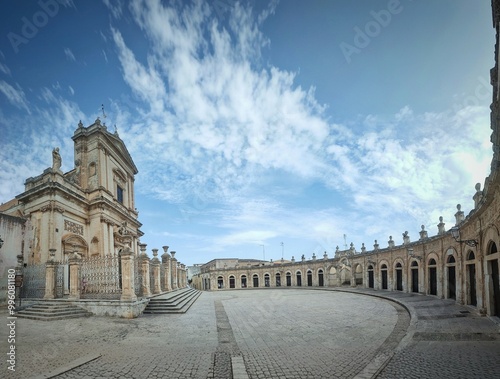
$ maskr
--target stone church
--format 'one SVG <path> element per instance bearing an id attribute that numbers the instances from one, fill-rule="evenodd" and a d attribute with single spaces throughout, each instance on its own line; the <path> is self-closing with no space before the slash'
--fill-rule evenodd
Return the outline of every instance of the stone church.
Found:
<path id="1" fill-rule="evenodd" d="M 41 175 L 28 178 L 25 183 L 25 191 L 14 199 L 0 207 L 2 213 L 27 219 L 27 229 L 31 229 L 32 237 L 25 249 L 24 259 L 26 264 L 34 264 L 46 262 L 52 252 L 55 260 L 63 262 L 67 260 L 68 254 L 76 252 L 83 258 L 98 256 L 115 255 L 123 245 L 123 236 L 132 237 L 131 249 L 137 254 L 138 239 L 143 235 L 134 202 L 134 179 L 138 171 L 124 143 L 116 133 L 110 133 L 98 117 L 92 125 L 86 127 L 80 122 L 72 138 L 74 142 L 74 168 L 65 174 L 61 170 L 61 158 L 57 147 L 52 152 L 53 160 L 52 167 L 45 170 Z"/>

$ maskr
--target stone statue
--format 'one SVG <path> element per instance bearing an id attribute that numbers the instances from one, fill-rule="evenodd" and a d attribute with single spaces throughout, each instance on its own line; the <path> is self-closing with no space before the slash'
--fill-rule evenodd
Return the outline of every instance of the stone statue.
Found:
<path id="1" fill-rule="evenodd" d="M 53 162 L 52 169 L 56 171 L 60 171 L 60 166 L 61 168 L 62 161 L 61 157 L 59 153 L 59 148 L 57 147 L 55 148 L 54 148 L 52 152 Z"/>

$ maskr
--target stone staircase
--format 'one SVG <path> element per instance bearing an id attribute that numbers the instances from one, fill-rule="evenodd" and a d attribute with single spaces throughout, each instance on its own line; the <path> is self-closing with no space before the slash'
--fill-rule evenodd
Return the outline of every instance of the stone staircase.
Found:
<path id="1" fill-rule="evenodd" d="M 52 301 L 42 301 L 41 303 L 34 304 L 16 312 L 17 317 L 43 321 L 51 321 L 81 317 L 88 317 L 93 314 L 84 309 L 66 302 Z"/>
<path id="2" fill-rule="evenodd" d="M 186 289 L 181 289 L 151 298 L 143 313 L 146 314 L 164 314 L 185 313 L 201 294 L 201 291 L 191 288 L 184 288 Z"/>

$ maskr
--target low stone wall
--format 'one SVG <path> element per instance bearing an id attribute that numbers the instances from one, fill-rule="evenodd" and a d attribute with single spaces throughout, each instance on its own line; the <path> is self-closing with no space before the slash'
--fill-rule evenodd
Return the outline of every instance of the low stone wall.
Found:
<path id="1" fill-rule="evenodd" d="M 80 307 L 90 312 L 96 316 L 101 316 L 127 318 L 129 319 L 138 317 L 144 310 L 149 302 L 149 297 L 135 301 L 108 300 L 88 299 L 90 300 L 83 299 L 79 300 L 59 299 L 54 300 L 34 299 L 22 299 L 21 306 L 16 309 L 20 310 L 35 304 L 52 303 L 66 303 Z M 18 299 L 15 305 L 19 305 Z"/>
<path id="2" fill-rule="evenodd" d="M 149 299 L 140 299 L 142 300 L 132 301 L 108 300 L 86 300 L 72 301 L 71 303 L 83 308 L 97 316 L 119 317 L 124 318 L 136 318 L 142 313 L 149 302 Z"/>

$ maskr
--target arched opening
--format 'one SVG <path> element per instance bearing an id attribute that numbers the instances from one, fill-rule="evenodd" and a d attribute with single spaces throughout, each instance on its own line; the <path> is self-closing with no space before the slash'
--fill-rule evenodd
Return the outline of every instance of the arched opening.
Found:
<path id="1" fill-rule="evenodd" d="M 246 288 L 247 286 L 247 277 L 246 275 L 242 275 L 241 278 L 241 288 Z"/>
<path id="2" fill-rule="evenodd" d="M 363 285 L 363 269 L 360 263 L 355 266 L 354 274 L 355 284 L 358 285 Z"/>
<path id="3" fill-rule="evenodd" d="M 395 267 L 396 275 L 396 290 L 399 291 L 403 291 L 403 271 L 402 264 L 399 262 L 397 262 Z"/>
<path id="4" fill-rule="evenodd" d="M 470 250 L 467 255 L 466 274 L 466 280 L 467 300 L 467 304 L 475 306 L 477 305 L 476 277 L 476 271 L 475 256 L 474 251 Z"/>
<path id="5" fill-rule="evenodd" d="M 235 278 L 232 274 L 229 278 L 229 288 L 235 288 Z"/>
<path id="6" fill-rule="evenodd" d="M 388 290 L 388 269 L 386 264 L 382 264 L 381 267 L 381 273 L 382 289 Z"/>
<path id="7" fill-rule="evenodd" d="M 320 287 L 323 287 L 324 285 L 324 274 L 322 269 L 319 269 L 318 272 L 318 282 Z"/>
<path id="8" fill-rule="evenodd" d="M 350 265 L 348 261 L 344 259 L 341 263 L 340 275 L 341 281 L 341 285 L 350 285 L 351 283 L 351 275 L 352 277 L 351 269 Z"/>
<path id="9" fill-rule="evenodd" d="M 337 271 L 335 267 L 331 267 L 329 271 L 329 286 L 332 286 L 337 284 Z"/>
<path id="10" fill-rule="evenodd" d="M 292 273 L 288 272 L 286 274 L 286 286 L 289 287 L 291 286 L 291 274 Z"/>
<path id="11" fill-rule="evenodd" d="M 313 275 L 311 270 L 308 270 L 307 273 L 307 286 L 309 286 L 309 287 L 313 285 Z"/>
<path id="12" fill-rule="evenodd" d="M 489 297 L 490 298 L 491 310 L 492 315 L 500 317 L 500 291 L 499 268 L 499 259 L 487 259 L 488 265 L 487 269 L 490 279 L 488 284 L 492 290 Z M 498 253 L 497 247 L 495 242 L 491 242 L 488 248 L 488 255 L 492 255 Z"/>
<path id="13" fill-rule="evenodd" d="M 418 263 L 415 261 L 414 260 L 411 264 L 411 280 L 412 286 L 411 284 L 412 292 L 417 293 L 419 292 L 419 288 L 418 271 Z"/>
<path id="14" fill-rule="evenodd" d="M 298 271 L 296 273 L 296 285 L 298 286 L 302 286 L 302 282 L 301 273 L 302 272 Z"/>
<path id="15" fill-rule="evenodd" d="M 374 269 L 373 265 L 369 265 L 368 268 L 368 287 L 370 288 L 374 288 Z"/>
<path id="16" fill-rule="evenodd" d="M 218 289 L 220 289 L 224 288 L 224 281 L 223 276 L 218 276 L 217 281 Z"/>
<path id="17" fill-rule="evenodd" d="M 266 287 L 270 287 L 270 276 L 267 272 L 264 276 L 265 286 Z"/>
<path id="18" fill-rule="evenodd" d="M 428 263 L 429 275 L 429 294 L 432 295 L 437 295 L 437 264 L 435 259 L 431 258 Z"/>
<path id="19" fill-rule="evenodd" d="M 447 280 L 448 286 L 448 298 L 452 299 L 456 299 L 456 276 L 455 263 L 456 263 L 455 259 L 453 255 L 449 255 L 447 259 L 447 263 L 448 281 Z"/>
<path id="20" fill-rule="evenodd" d="M 259 279 L 258 274 L 254 274 L 253 277 L 253 286 L 254 288 L 258 288 L 259 286 Z"/>
<path id="21" fill-rule="evenodd" d="M 281 285 L 281 277 L 280 273 L 276 273 L 275 277 L 276 279 L 276 287 L 280 287 Z"/>

